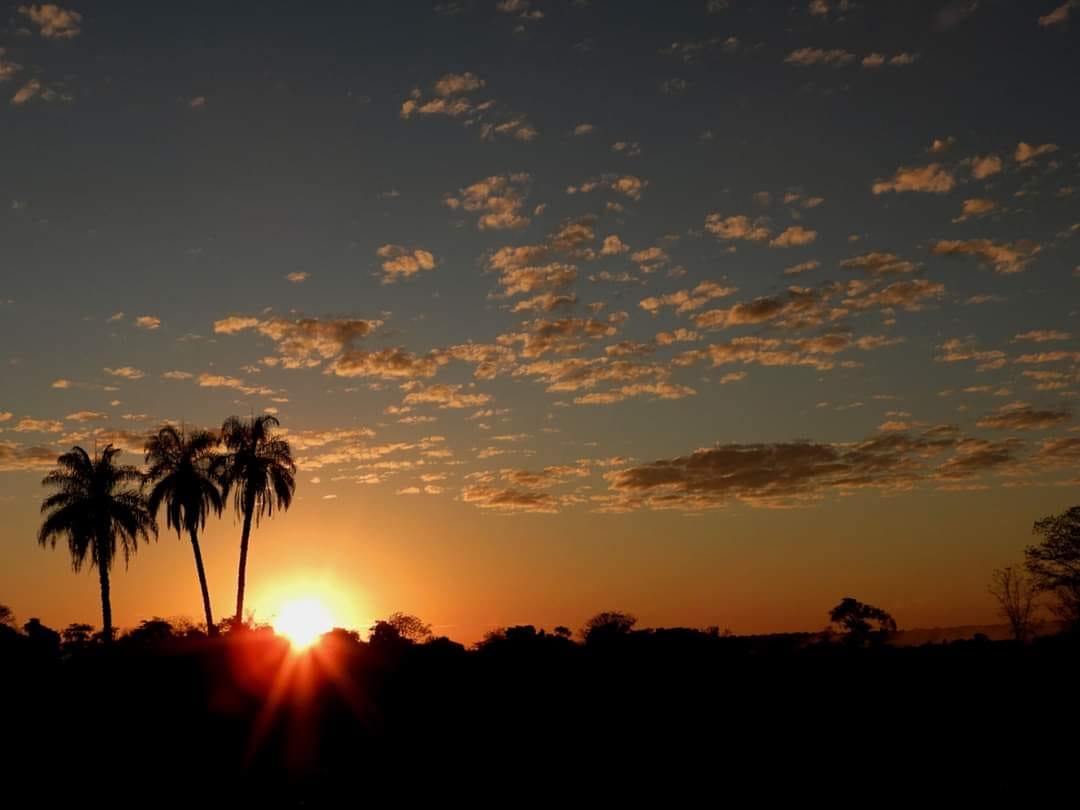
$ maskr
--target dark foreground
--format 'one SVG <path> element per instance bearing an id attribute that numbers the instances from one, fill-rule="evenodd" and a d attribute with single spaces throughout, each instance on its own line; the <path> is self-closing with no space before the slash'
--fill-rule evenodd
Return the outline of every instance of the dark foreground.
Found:
<path id="1" fill-rule="evenodd" d="M 74 799 L 81 806 L 286 806 L 347 806 L 438 802 L 507 805 L 627 800 L 682 806 L 817 796 L 872 807 L 902 795 L 1003 799 L 1074 793 L 1079 768 L 1080 684 L 1076 642 L 1064 635 L 1021 646 L 1004 642 L 972 641 L 912 648 L 857 649 L 798 637 L 741 639 L 683 630 L 644 631 L 587 645 L 521 628 L 471 651 L 446 640 L 369 645 L 338 631 L 302 657 L 270 633 L 243 633 L 217 639 L 161 637 L 66 649 L 9 636 L 0 647 L 2 806 L 50 806 Z"/>

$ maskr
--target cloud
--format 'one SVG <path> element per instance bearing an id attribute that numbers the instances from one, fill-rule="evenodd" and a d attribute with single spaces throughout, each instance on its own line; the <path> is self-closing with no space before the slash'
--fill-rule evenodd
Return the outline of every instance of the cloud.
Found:
<path id="1" fill-rule="evenodd" d="M 17 433 L 27 432 L 48 433 L 58 433 L 64 430 L 63 423 L 58 420 L 39 419 L 27 417 L 20 420 L 13 429 Z"/>
<path id="2" fill-rule="evenodd" d="M 568 186 L 566 190 L 567 194 L 589 193 L 600 189 L 612 191 L 626 196 L 636 201 L 640 199 L 643 191 L 648 185 L 648 181 L 633 175 L 604 174 L 598 179 L 590 179 L 576 186 L 572 185 Z"/>
<path id="3" fill-rule="evenodd" d="M 559 499 L 550 493 L 510 488 L 503 488 L 481 485 L 468 485 L 461 490 L 461 500 L 484 509 L 505 512 L 555 513 L 559 511 Z"/>
<path id="4" fill-rule="evenodd" d="M 571 306 L 577 302 L 577 294 L 559 294 L 551 292 L 546 292 L 528 299 L 519 301 L 511 308 L 511 312 L 516 313 L 530 311 L 549 313 L 560 307 Z"/>
<path id="5" fill-rule="evenodd" d="M 998 155 L 991 154 L 986 156 L 976 156 L 969 159 L 965 162 L 970 166 L 973 178 L 979 180 L 989 177 L 1001 172 L 1003 168 L 1003 163 L 1001 159 Z"/>
<path id="6" fill-rule="evenodd" d="M 1040 329 L 1016 334 L 1013 339 L 1014 342 L 1021 341 L 1028 341 L 1038 343 L 1056 341 L 1066 341 L 1072 338 L 1070 333 L 1058 330 Z"/>
<path id="7" fill-rule="evenodd" d="M 110 417 L 106 413 L 87 410 L 82 410 L 67 415 L 65 418 L 66 421 L 83 422 L 107 420 Z"/>
<path id="8" fill-rule="evenodd" d="M 727 309 L 715 309 L 693 316 L 692 321 L 700 328 L 722 328 L 775 321 L 797 326 L 801 324 L 808 325 L 821 322 L 824 317 L 820 306 L 821 302 L 834 295 L 837 290 L 836 286 L 826 286 L 817 290 L 799 287 L 790 287 L 784 294 L 769 296 L 760 296 L 749 301 L 740 302 Z"/>
<path id="9" fill-rule="evenodd" d="M 405 379 L 428 378 L 434 376 L 440 367 L 449 362 L 450 356 L 445 352 L 431 352 L 426 355 L 416 355 L 399 347 L 370 351 L 355 349 L 345 351 L 329 365 L 327 371 L 341 377 L 374 377 L 382 379 Z"/>
<path id="10" fill-rule="evenodd" d="M 806 245 L 811 243 L 816 240 L 818 232 L 814 230 L 807 229 L 798 225 L 794 225 L 787 228 L 776 237 L 769 242 L 769 246 L 783 248 Z"/>
<path id="11" fill-rule="evenodd" d="M 1070 420 L 1071 416 L 1070 412 L 1064 409 L 1052 410 L 1037 410 L 1027 403 L 1021 402 L 1014 402 L 1003 406 L 979 419 L 976 423 L 978 427 L 1006 430 L 1040 430 L 1054 427 Z"/>
<path id="12" fill-rule="evenodd" d="M 573 134 L 576 136 L 586 135 L 592 133 L 595 129 L 594 125 L 590 123 L 581 123 L 574 127 Z"/>
<path id="13" fill-rule="evenodd" d="M 698 310 L 711 300 L 729 296 L 736 292 L 737 288 L 722 285 L 712 281 L 705 281 L 693 288 L 678 291 L 658 296 L 651 296 L 640 301 L 638 306 L 655 316 L 665 307 L 675 307 L 676 314 Z"/>
<path id="14" fill-rule="evenodd" d="M 80 24 L 82 20 L 82 15 L 75 11 L 63 9 L 52 3 L 25 5 L 17 7 L 18 13 L 29 19 L 32 23 L 38 27 L 40 36 L 47 39 L 69 39 L 78 36 L 81 31 Z"/>
<path id="15" fill-rule="evenodd" d="M 8 81 L 15 76 L 15 74 L 22 70 L 22 66 L 20 64 L 4 59 L 6 51 L 4 48 L 0 48 L 0 82 Z"/>
<path id="16" fill-rule="evenodd" d="M 600 254 L 606 256 L 612 256 L 621 254 L 629 251 L 630 247 L 623 242 L 618 235 L 607 235 L 603 240 Z"/>
<path id="17" fill-rule="evenodd" d="M 205 107 L 207 103 L 207 100 L 205 96 L 197 96 L 192 98 L 187 102 L 189 107 L 192 109 L 201 109 Z"/>
<path id="18" fill-rule="evenodd" d="M 947 136 L 944 138 L 935 138 L 927 151 L 932 154 L 942 154 L 950 150 L 956 144 L 956 138 L 953 136 Z"/>
<path id="19" fill-rule="evenodd" d="M 261 319 L 248 316 L 231 315 L 214 323 L 214 331 L 218 334 L 234 334 L 247 330 L 253 330 L 270 339 L 276 344 L 281 364 L 286 368 L 298 368 L 318 366 L 321 362 L 338 356 L 356 340 L 366 336 L 382 325 L 383 321 L 371 319 L 332 319 L 322 320 L 315 318 L 288 319 L 279 317 Z"/>
<path id="20" fill-rule="evenodd" d="M 875 277 L 913 273 L 918 268 L 912 262 L 902 259 L 893 253 L 877 252 L 873 252 L 852 257 L 840 262 L 840 268 L 862 270 Z"/>
<path id="21" fill-rule="evenodd" d="M 887 57 L 880 53 L 874 52 L 864 56 L 860 63 L 863 68 L 870 69 L 876 69 L 886 65 L 897 67 L 910 65 L 917 61 L 919 57 L 917 53 L 911 53 L 903 52 L 895 54 L 891 57 Z"/>
<path id="22" fill-rule="evenodd" d="M 422 271 L 429 271 L 435 269 L 437 263 L 433 253 L 420 248 L 407 248 L 399 245 L 385 244 L 377 249 L 376 254 L 382 258 L 383 284 L 391 284 L 401 279 L 408 278 Z"/>
<path id="23" fill-rule="evenodd" d="M 876 195 L 892 192 L 914 192 L 945 193 L 953 189 L 956 183 L 954 175 L 947 169 L 936 162 L 922 167 L 902 167 L 897 170 L 893 178 L 887 181 L 876 181 L 872 186 L 872 192 Z"/>
<path id="24" fill-rule="evenodd" d="M 692 387 L 667 382 L 637 383 L 606 391 L 589 393 L 575 398 L 573 403 L 583 405 L 605 405 L 620 402 L 628 398 L 642 396 L 651 396 L 658 399 L 667 400 L 681 399 L 697 393 Z"/>
<path id="25" fill-rule="evenodd" d="M 427 97 L 419 88 L 414 88 L 400 107 L 400 118 L 407 120 L 417 116 L 422 117 L 440 115 L 462 120 L 466 127 L 477 127 L 482 140 L 489 140 L 502 134 L 524 142 L 532 141 L 539 133 L 523 116 L 515 115 L 504 110 L 492 99 L 477 101 L 470 95 L 486 87 L 486 82 L 471 72 L 459 74 L 445 74 L 434 83 L 431 95 Z"/>
<path id="26" fill-rule="evenodd" d="M 784 271 L 784 275 L 797 275 L 820 268 L 820 261 L 815 260 L 811 260 L 787 267 Z"/>
<path id="27" fill-rule="evenodd" d="M 1080 352 L 1066 351 L 1051 351 L 1031 354 L 1025 354 L 1015 358 L 1014 363 L 1028 365 L 1037 365 L 1065 361 L 1063 360 L 1076 361 L 1080 360 Z"/>
<path id="28" fill-rule="evenodd" d="M 590 342 L 615 335 L 627 318 L 627 312 L 616 312 L 603 319 L 570 317 L 553 320 L 540 318 L 522 323 L 522 331 L 502 334 L 495 339 L 499 345 L 510 347 L 520 344 L 520 354 L 527 358 L 538 357 L 550 352 L 560 354 L 571 354 L 579 352 Z"/>
<path id="29" fill-rule="evenodd" d="M 0 441 L 0 471 L 7 472 L 12 471 L 43 470 L 51 468 L 56 463 L 59 453 L 51 447 L 38 445 L 34 446 L 23 445 L 18 443 Z"/>
<path id="30" fill-rule="evenodd" d="M 191 379 L 195 376 L 189 372 L 177 370 L 162 373 L 162 379 L 173 380 L 186 380 Z"/>
<path id="31" fill-rule="evenodd" d="M 134 323 L 136 327 L 148 330 L 155 330 L 159 328 L 161 324 L 161 320 L 154 316 L 144 315 L 136 317 Z"/>
<path id="32" fill-rule="evenodd" d="M 13 105 L 21 105 L 40 95 L 44 89 L 42 83 L 36 79 L 30 79 L 16 91 L 16 93 L 11 97 L 10 102 Z"/>
<path id="33" fill-rule="evenodd" d="M 433 87 L 436 96 L 445 97 L 467 93 L 483 88 L 486 82 L 470 72 L 460 74 L 446 74 L 436 81 Z"/>
<path id="34" fill-rule="evenodd" d="M 408 392 L 403 400 L 406 405 L 427 404 L 437 405 L 441 409 L 459 409 L 484 405 L 492 400 L 491 395 L 480 393 L 469 393 L 460 391 L 463 386 L 438 383 L 427 386 L 419 386 Z"/>
<path id="35" fill-rule="evenodd" d="M 805 47 L 790 52 L 785 59 L 785 63 L 801 66 L 807 66 L 820 64 L 831 65 L 838 67 L 854 62 L 856 55 L 846 50 L 837 49 L 827 50 Z"/>
<path id="36" fill-rule="evenodd" d="M 69 389 L 75 386 L 72 381 L 62 378 L 61 378 L 54 381 L 51 385 L 52 388 L 57 389 Z"/>
<path id="37" fill-rule="evenodd" d="M 744 371 L 728 372 L 720 377 L 719 382 L 721 385 L 740 381 L 744 379 L 749 375 Z"/>
<path id="38" fill-rule="evenodd" d="M 1068 20 L 1072 9 L 1080 7 L 1078 0 L 1066 0 L 1065 2 L 1048 13 L 1038 18 L 1038 24 L 1042 27 L 1051 27 L 1065 24 Z"/>
<path id="39" fill-rule="evenodd" d="M 218 374 L 202 373 L 197 378 L 198 386 L 206 388 L 227 388 L 237 390 L 248 396 L 255 395 L 270 396 L 276 393 L 271 389 L 263 386 L 249 385 L 243 379 Z"/>
<path id="40" fill-rule="evenodd" d="M 1014 153 L 1014 160 L 1019 163 L 1026 164 L 1033 160 L 1035 157 L 1056 152 L 1059 148 L 1056 144 L 1048 143 L 1034 146 L 1024 142 L 1020 142 L 1017 146 Z"/>
<path id="41" fill-rule="evenodd" d="M 927 475 L 927 461 L 952 446 L 953 439 L 914 438 L 900 432 L 849 443 L 828 443 L 807 441 L 743 444 L 720 444 L 694 451 L 690 455 L 659 460 L 605 474 L 614 497 L 607 508 L 623 509 L 644 508 L 695 510 L 722 507 L 737 501 L 755 507 L 781 507 L 816 501 L 831 492 L 842 493 L 861 489 L 906 490 Z"/>
<path id="42" fill-rule="evenodd" d="M 305 271 L 299 271 L 295 272 L 292 272 L 286 275 L 285 279 L 291 283 L 297 284 L 305 282 L 310 277 L 310 273 Z"/>
<path id="43" fill-rule="evenodd" d="M 104 368 L 104 372 L 111 376 L 131 380 L 137 380 L 143 378 L 146 374 L 141 370 L 128 366 L 116 368 Z"/>
<path id="44" fill-rule="evenodd" d="M 460 190 L 457 196 L 447 195 L 443 203 L 454 211 L 459 209 L 472 213 L 478 213 L 477 227 L 481 230 L 521 229 L 530 223 L 530 218 L 521 212 L 529 193 L 530 175 L 525 172 L 506 175 L 492 175 Z"/>
<path id="45" fill-rule="evenodd" d="M 952 362 L 977 361 L 981 365 L 976 369 L 980 371 L 997 369 L 1005 365 L 1006 355 L 999 350 L 979 350 L 972 339 L 951 338 L 936 347 L 938 353 L 934 359 L 938 362 Z"/>
<path id="46" fill-rule="evenodd" d="M 761 220 L 751 221 L 748 217 L 741 215 L 723 217 L 718 213 L 713 212 L 708 215 L 705 222 L 705 230 L 720 239 L 731 240 L 763 241 L 769 239 L 771 233 Z"/>
<path id="47" fill-rule="evenodd" d="M 969 219 L 984 216 L 997 210 L 998 207 L 996 202 L 988 198 L 971 198 L 963 201 L 961 215 L 951 221 L 955 223 L 965 222 Z"/>
<path id="48" fill-rule="evenodd" d="M 943 256 L 972 255 L 993 266 L 994 271 L 1000 274 L 1011 274 L 1022 272 L 1034 256 L 1041 251 L 1041 246 L 1031 240 L 1022 240 L 1010 243 L 998 243 L 988 239 L 972 239 L 968 240 L 938 240 L 931 248 L 932 255 Z"/>

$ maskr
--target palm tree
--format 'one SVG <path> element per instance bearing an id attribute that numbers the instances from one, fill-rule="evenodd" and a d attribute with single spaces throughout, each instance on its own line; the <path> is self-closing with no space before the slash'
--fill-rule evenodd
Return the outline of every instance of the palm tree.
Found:
<path id="1" fill-rule="evenodd" d="M 205 571 L 198 538 L 198 532 L 204 528 L 210 510 L 220 516 L 224 505 L 220 482 L 224 459 L 216 450 L 221 440 L 210 431 L 196 430 L 189 435 L 172 425 L 165 425 L 149 437 L 145 445 L 145 460 L 149 467 L 144 481 L 151 486 L 148 502 L 149 512 L 156 517 L 161 505 L 165 504 L 167 528 L 176 530 L 179 538 L 185 530 L 190 537 L 202 595 L 207 631 L 211 636 L 216 633 Z"/>
<path id="2" fill-rule="evenodd" d="M 86 561 L 98 569 L 102 604 L 103 636 L 107 641 L 112 639 L 113 631 L 110 595 L 109 572 L 119 546 L 126 564 L 136 550 L 140 539 L 148 542 L 151 532 L 156 537 L 157 529 L 143 496 L 132 484 L 141 481 L 141 473 L 132 466 L 118 465 L 115 460 L 121 451 L 110 444 L 92 458 L 82 447 L 76 446 L 58 458 L 57 467 L 42 480 L 43 485 L 57 490 L 43 501 L 41 512 L 46 515 L 38 534 L 38 544 L 55 546 L 58 538 L 66 538 L 72 559 L 73 570 L 78 573 Z"/>
<path id="3" fill-rule="evenodd" d="M 228 452 L 224 478 L 224 496 L 233 493 L 236 512 L 243 515 L 243 523 L 239 564 L 236 613 L 234 621 L 237 627 L 242 623 L 247 559 L 252 519 L 258 524 L 263 514 L 272 516 L 274 508 L 288 510 L 294 493 L 296 468 L 289 444 L 285 439 L 273 433 L 272 428 L 281 425 L 273 415 L 262 415 L 245 420 L 232 416 L 223 423 L 222 437 Z"/>

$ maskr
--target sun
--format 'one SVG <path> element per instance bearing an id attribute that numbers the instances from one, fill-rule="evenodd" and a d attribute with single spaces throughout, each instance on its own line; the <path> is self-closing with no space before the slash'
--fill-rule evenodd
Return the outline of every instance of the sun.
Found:
<path id="1" fill-rule="evenodd" d="M 333 617 L 323 602 L 314 596 L 290 600 L 281 604 L 272 625 L 276 633 L 285 637 L 295 650 L 305 650 L 317 642 L 321 635 L 331 630 L 335 625 Z"/>

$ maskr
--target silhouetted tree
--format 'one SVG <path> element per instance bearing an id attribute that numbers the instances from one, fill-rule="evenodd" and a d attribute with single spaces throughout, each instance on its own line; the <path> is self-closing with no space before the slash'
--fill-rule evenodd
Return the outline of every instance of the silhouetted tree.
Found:
<path id="1" fill-rule="evenodd" d="M 1010 624 L 1015 640 L 1025 642 L 1030 636 L 1031 617 L 1035 606 L 1036 592 L 1030 578 L 1012 566 L 994 570 L 989 591 L 998 603 L 1000 613 Z"/>
<path id="2" fill-rule="evenodd" d="M 572 637 L 572 631 L 568 627 L 560 625 L 555 627 L 552 631 L 554 635 L 564 638 L 569 639 Z"/>
<path id="3" fill-rule="evenodd" d="M 0 604 L 0 626 L 15 628 L 16 626 L 16 621 L 14 613 L 8 606 Z"/>
<path id="4" fill-rule="evenodd" d="M 595 615 L 587 621 L 581 632 L 586 644 L 606 643 L 628 636 L 638 619 L 631 614 L 617 611 L 606 611 Z"/>
<path id="5" fill-rule="evenodd" d="M 88 646 L 93 639 L 94 633 L 94 629 L 92 625 L 84 623 L 71 623 L 61 633 L 62 643 L 66 651 L 73 651 L 80 650 Z"/>
<path id="6" fill-rule="evenodd" d="M 148 499 L 149 510 L 155 518 L 161 506 L 165 506 L 167 528 L 177 530 L 178 539 L 185 530 L 190 538 L 200 585 L 207 630 L 211 636 L 216 633 L 207 581 L 198 537 L 211 510 L 217 515 L 221 514 L 224 503 L 220 483 L 224 468 L 224 457 L 217 452 L 219 438 L 209 431 L 195 430 L 189 435 L 172 425 L 165 425 L 146 441 L 145 458 L 148 465 L 146 480 L 151 487 Z"/>
<path id="7" fill-rule="evenodd" d="M 1054 594 L 1056 602 L 1052 610 L 1074 630 L 1080 630 L 1080 506 L 1075 506 L 1058 515 L 1044 518 L 1035 522 L 1032 533 L 1043 537 L 1040 542 L 1025 549 L 1026 567 L 1031 576 L 1038 591 Z"/>
<path id="8" fill-rule="evenodd" d="M 39 653 L 51 656 L 57 655 L 60 647 L 60 634 L 56 631 L 42 623 L 37 617 L 28 620 L 23 626 L 23 632 L 29 642 Z"/>
<path id="9" fill-rule="evenodd" d="M 143 646 L 157 645 L 174 637 L 174 630 L 170 622 L 159 617 L 154 617 L 150 619 L 142 620 L 138 626 L 127 633 L 123 640 L 128 643 Z"/>
<path id="10" fill-rule="evenodd" d="M 285 510 L 289 509 L 295 489 L 295 466 L 289 443 L 271 430 L 281 424 L 273 415 L 265 414 L 245 420 L 232 416 L 223 424 L 222 435 L 228 454 L 225 467 L 223 497 L 233 492 L 236 512 L 242 515 L 243 523 L 239 564 L 236 610 L 234 620 L 236 624 L 242 623 L 248 549 L 253 517 L 257 526 L 263 514 L 272 516 L 274 508 Z"/>
<path id="11" fill-rule="evenodd" d="M 856 646 L 864 646 L 869 643 L 884 641 L 892 633 L 896 632 L 896 623 L 889 613 L 882 609 L 871 605 L 862 603 L 852 597 L 845 597 L 830 613 L 830 620 L 841 627 L 846 634 L 846 641 Z"/>
<path id="12" fill-rule="evenodd" d="M 369 629 L 369 640 L 374 644 L 392 644 L 402 642 L 413 644 L 423 642 L 432 636 L 432 627 L 415 616 L 401 612 L 395 612 L 385 619 L 378 621 Z"/>
<path id="13" fill-rule="evenodd" d="M 38 544 L 55 546 L 59 536 L 67 540 L 74 571 L 78 572 L 86 561 L 98 569 L 102 608 L 104 638 L 111 641 L 113 633 L 109 573 L 119 545 L 127 565 L 130 555 L 136 551 L 140 538 L 148 542 L 151 533 L 156 536 L 157 530 L 142 493 L 132 485 L 141 481 L 141 474 L 133 467 L 115 463 L 120 451 L 111 444 L 93 458 L 78 445 L 58 458 L 57 467 L 43 479 L 42 485 L 57 490 L 43 501 L 41 510 L 46 516 L 38 534 Z"/>

